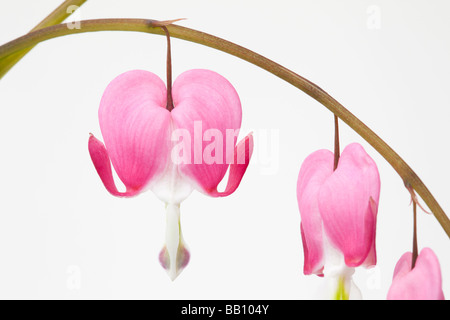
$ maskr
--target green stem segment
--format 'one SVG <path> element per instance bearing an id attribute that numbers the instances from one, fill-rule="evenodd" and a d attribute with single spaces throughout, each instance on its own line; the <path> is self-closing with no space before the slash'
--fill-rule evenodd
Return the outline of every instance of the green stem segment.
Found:
<path id="1" fill-rule="evenodd" d="M 34 31 L 61 23 L 74 12 L 88 0 L 66 0 L 48 16 L 29 32 L 34 32 Z M 5 58 L 0 61 L 0 79 L 19 61 L 34 47 L 30 47 L 21 51 L 9 56 Z"/>
<path id="2" fill-rule="evenodd" d="M 419 194 L 431 210 L 438 221 L 450 238 L 450 220 L 426 186 L 405 161 L 385 142 L 368 127 L 337 101 L 317 85 L 286 68 L 246 48 L 206 33 L 175 25 L 171 25 L 167 27 L 171 36 L 200 44 L 228 53 L 253 64 L 275 75 L 301 90 L 326 107 L 363 138 L 382 156 L 386 159 L 403 180 L 413 187 L 415 191 Z M 164 33 L 154 20 L 135 19 L 100 19 L 82 21 L 82 29 L 69 29 L 66 23 L 38 30 L 10 42 L 0 47 L 0 65 L 3 64 L 5 58 L 22 50 L 27 49 L 43 41 L 62 36 L 87 32 L 104 31 L 128 31 L 143 32 L 164 35 Z"/>

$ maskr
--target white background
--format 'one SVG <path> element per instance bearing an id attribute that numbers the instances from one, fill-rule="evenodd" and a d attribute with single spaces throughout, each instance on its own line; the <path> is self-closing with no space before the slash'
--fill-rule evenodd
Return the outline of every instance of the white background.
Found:
<path id="1" fill-rule="evenodd" d="M 171 282 L 156 259 L 164 241 L 164 205 L 150 192 L 131 199 L 113 198 L 104 188 L 91 162 L 87 148 L 89 131 L 101 137 L 97 115 L 99 100 L 107 84 L 118 74 L 131 69 L 147 69 L 165 79 L 165 38 L 155 35 L 121 32 L 104 32 L 63 37 L 40 44 L 0 81 L 0 298 L 99 299 L 312 299 L 323 282 L 320 277 L 303 275 L 303 252 L 299 229 L 300 219 L 296 198 L 297 175 L 304 157 L 320 148 L 333 149 L 333 117 L 329 111 L 302 92 L 263 70 L 222 52 L 173 38 L 174 77 L 191 68 L 211 68 L 229 79 L 240 95 L 243 107 L 242 136 L 253 129 L 256 143 L 254 158 L 238 190 L 228 198 L 214 199 L 195 192 L 181 205 L 184 237 L 191 251 L 191 262 L 175 282 Z M 450 212 L 450 110 L 450 22 L 448 15 L 450 4 L 447 0 L 421 1 L 392 0 L 246 1 L 237 0 L 199 1 L 89 0 L 76 18 L 147 18 L 160 19 L 187 18 L 181 25 L 213 34 L 249 48 L 285 66 L 321 86 L 376 132 L 408 162 L 429 188 L 445 211 Z M 382 182 L 377 234 L 378 266 L 372 270 L 358 269 L 354 278 L 365 299 L 385 299 L 397 259 L 412 246 L 412 208 L 409 195 L 394 170 L 363 140 L 348 127 L 341 124 L 341 145 L 359 141 L 378 164 Z M 60 0 L 0 0 L 0 44 L 25 34 L 60 4 Z M 419 212 L 419 248 L 432 247 L 441 262 L 444 293 L 450 295 L 450 240 L 434 217 Z M 274 134 L 274 144 L 263 136 Z"/>

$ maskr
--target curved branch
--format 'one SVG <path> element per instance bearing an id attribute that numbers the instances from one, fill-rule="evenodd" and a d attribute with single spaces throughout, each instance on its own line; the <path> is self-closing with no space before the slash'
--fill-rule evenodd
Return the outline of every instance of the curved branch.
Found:
<path id="1" fill-rule="evenodd" d="M 318 86 L 288 69 L 256 53 L 243 47 L 225 40 L 196 30 L 174 25 L 166 26 L 173 37 L 204 45 L 230 54 L 249 62 L 275 75 L 301 90 L 325 106 L 363 138 L 381 155 L 386 159 L 407 185 L 411 185 L 425 202 L 450 238 L 450 220 L 426 186 L 412 169 L 396 152 L 368 127 L 332 97 Z M 10 42 L 0 47 L 0 64 L 8 56 L 33 46 L 43 41 L 62 36 L 80 33 L 100 31 L 133 31 L 164 35 L 163 29 L 159 28 L 157 20 L 131 19 L 98 19 L 81 21 L 81 29 L 69 29 L 67 24 L 62 24 L 38 30 Z"/>
<path id="2" fill-rule="evenodd" d="M 61 23 L 75 11 L 79 7 L 83 5 L 87 0 L 66 0 L 36 26 L 29 32 L 31 32 L 47 27 Z M 8 56 L 7 60 L 2 61 L 0 65 L 0 79 L 5 74 L 19 61 L 33 48 L 29 47 L 13 55 Z"/>

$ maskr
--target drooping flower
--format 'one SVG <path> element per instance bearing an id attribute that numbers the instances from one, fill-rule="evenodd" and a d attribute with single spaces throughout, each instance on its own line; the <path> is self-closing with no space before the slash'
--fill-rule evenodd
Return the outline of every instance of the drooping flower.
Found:
<path id="1" fill-rule="evenodd" d="M 414 268 L 412 268 L 412 253 L 408 252 L 404 253 L 397 263 L 394 270 L 393 280 L 387 296 L 387 300 L 445 300 L 442 288 L 442 282 L 440 265 L 437 257 L 431 248 L 423 248 L 417 258 Z"/>
<path id="2" fill-rule="evenodd" d="M 189 262 L 189 253 L 182 238 L 180 222 L 180 204 L 194 189 L 213 197 L 221 197 L 230 195 L 236 190 L 247 168 L 253 149 L 253 139 L 251 133 L 237 144 L 237 138 L 241 124 L 242 112 L 239 97 L 232 85 L 222 76 L 210 70 L 195 69 L 185 72 L 176 79 L 171 93 L 174 107 L 171 111 L 166 107 L 167 99 L 166 86 L 160 78 L 151 72 L 139 70 L 130 71 L 118 76 L 108 86 L 101 100 L 99 111 L 99 120 L 104 144 L 92 135 L 89 139 L 89 151 L 94 165 L 106 189 L 113 195 L 119 197 L 132 197 L 151 189 L 156 196 L 166 204 L 167 223 L 166 244 L 159 255 L 161 263 L 173 280 Z M 123 192 L 118 190 L 113 179 L 111 164 L 127 189 Z M 229 174 L 227 186 L 223 192 L 218 191 L 217 187 L 228 170 Z"/>
<path id="3" fill-rule="evenodd" d="M 376 246 L 375 248 L 377 214 L 380 190 L 380 179 L 376 164 L 359 144 L 354 143 L 347 146 L 341 154 L 336 170 L 334 170 L 334 154 L 327 150 L 319 150 L 307 157 L 303 163 L 298 177 L 297 190 L 297 196 L 301 220 L 301 231 L 304 254 L 304 275 L 315 274 L 333 279 L 333 295 L 339 294 L 340 298 L 348 298 L 352 286 L 351 277 L 354 272 L 354 268 L 362 265 L 367 267 L 376 265 Z"/>

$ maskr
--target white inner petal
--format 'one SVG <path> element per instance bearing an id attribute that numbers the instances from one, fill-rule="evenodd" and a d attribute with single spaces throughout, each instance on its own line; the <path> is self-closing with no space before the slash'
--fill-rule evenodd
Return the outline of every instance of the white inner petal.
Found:
<path id="1" fill-rule="evenodd" d="M 346 294 L 348 294 L 350 300 L 359 300 L 363 298 L 358 287 L 353 283 L 352 277 L 355 271 L 355 268 L 349 267 L 345 264 L 345 259 L 343 253 L 332 245 L 325 232 L 323 232 L 324 261 L 324 277 L 327 283 L 326 294 L 326 299 L 334 299 L 336 293 L 339 288 L 339 285 L 343 282 Z"/>
<path id="2" fill-rule="evenodd" d="M 194 188 L 193 184 L 189 180 L 182 177 L 179 171 L 178 165 L 172 157 L 172 151 L 179 142 L 174 140 L 172 136 L 174 129 L 174 124 L 172 119 L 170 128 L 171 134 L 171 143 L 172 149 L 169 153 L 168 162 L 166 169 L 159 179 L 154 183 L 150 187 L 154 194 L 162 201 L 168 204 L 179 204 L 190 195 Z"/>
<path id="3" fill-rule="evenodd" d="M 162 201 L 169 204 L 179 204 L 189 196 L 192 192 L 194 188 L 190 182 L 186 179 L 182 178 L 178 171 L 178 167 L 170 161 L 169 165 L 165 172 L 159 180 L 153 185 L 151 189 L 156 196 Z"/>
<path id="4" fill-rule="evenodd" d="M 165 247 L 167 251 L 169 258 L 169 264 L 167 267 L 167 271 L 171 280 L 175 279 L 183 269 L 183 267 L 180 267 L 179 255 L 178 254 L 180 249 L 184 249 L 185 247 L 182 235 L 180 223 L 180 205 L 168 204 L 166 207 L 166 243 Z"/>

